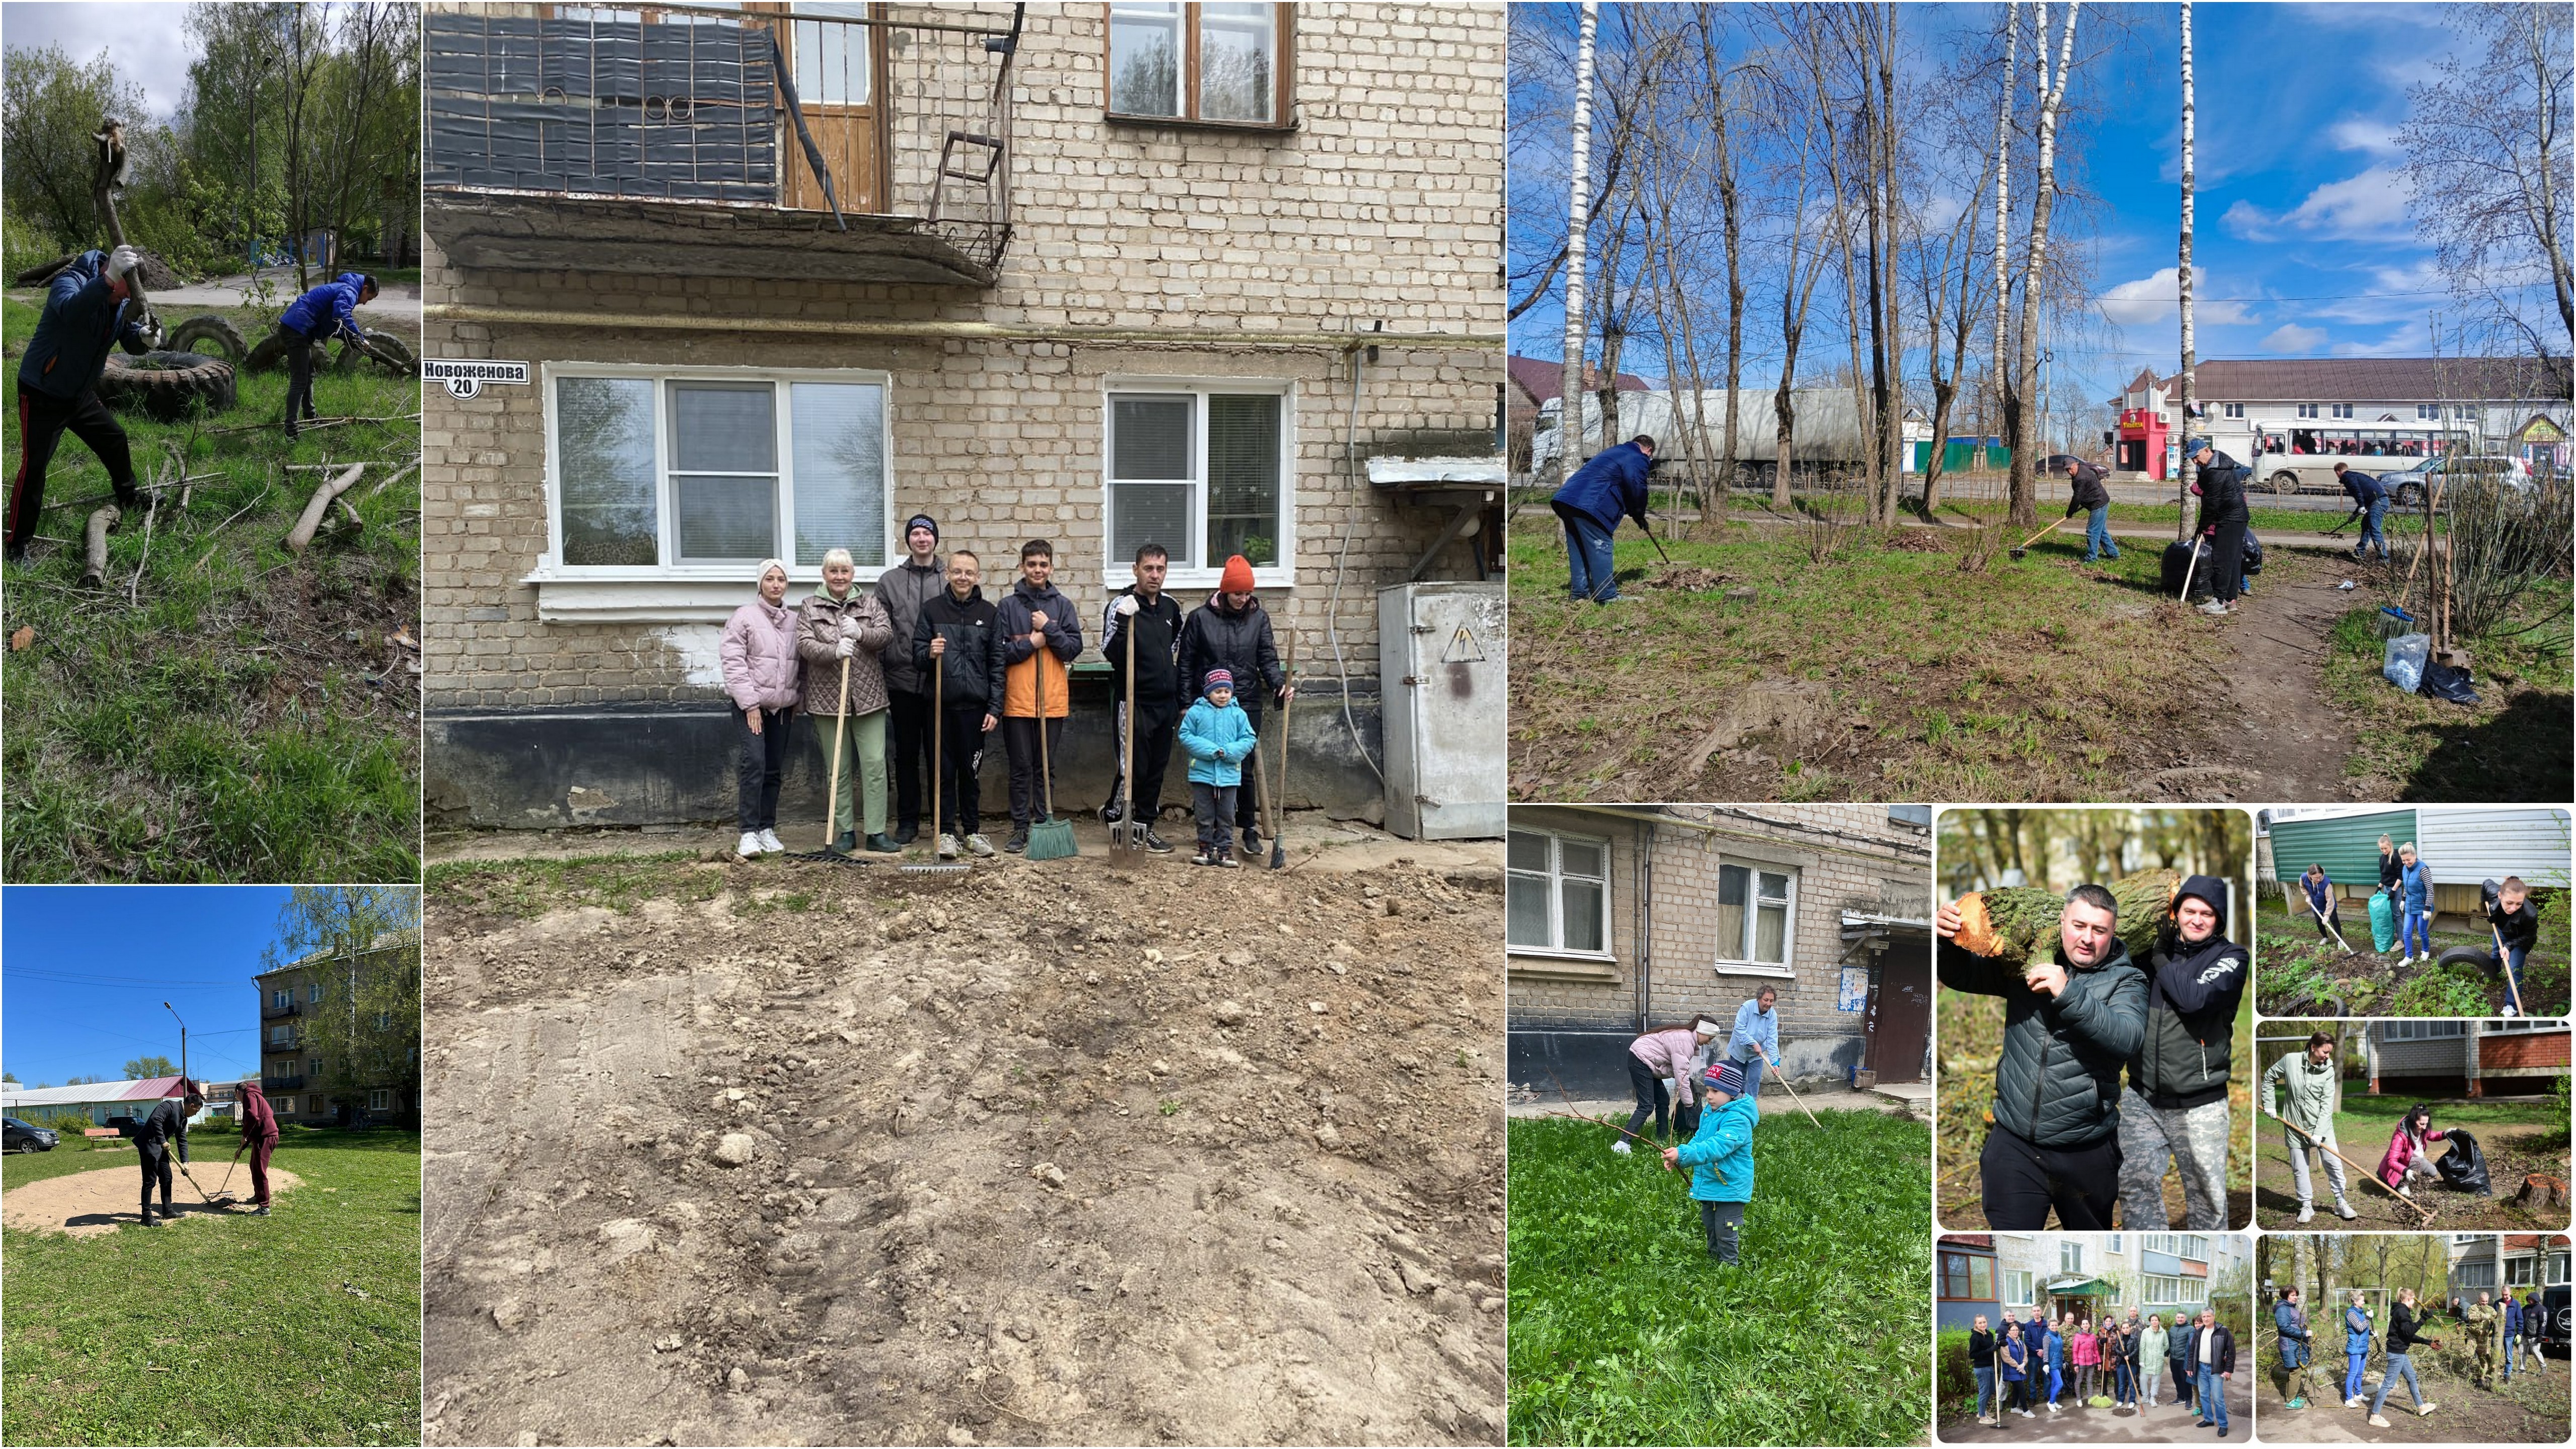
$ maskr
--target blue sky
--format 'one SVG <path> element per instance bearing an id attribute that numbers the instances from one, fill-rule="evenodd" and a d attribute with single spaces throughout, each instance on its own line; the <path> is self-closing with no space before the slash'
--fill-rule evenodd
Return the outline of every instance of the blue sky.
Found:
<path id="1" fill-rule="evenodd" d="M 189 1027 L 189 1067 L 197 1076 L 231 1080 L 257 1069 L 258 1001 L 251 982 L 291 892 L 286 887 L 210 886 L 12 887 L 0 894 L 0 1064 L 29 1086 L 80 1075 L 116 1078 L 130 1058 L 158 1053 L 179 1060 L 178 1024 L 161 1003 L 168 1001 Z"/>
<path id="2" fill-rule="evenodd" d="M 2407 87 L 2432 77 L 2433 63 L 2456 45 L 2439 6 L 2243 4 L 2195 6 L 2197 344 L 2201 358 L 2422 355 L 2429 350 L 2427 310 L 2452 306 L 2406 213 L 2395 135 L 2408 116 Z M 2085 136 L 2060 176 L 2088 186 L 2101 200 L 2076 231 L 2057 234 L 2090 255 L 2102 314 L 2093 334 L 2058 350 L 2061 384 L 2105 399 L 2148 364 L 2167 374 L 2179 364 L 2175 295 L 2179 193 L 2178 6 L 2157 3 L 2104 10 L 2085 8 L 2069 98 Z M 1935 37 L 1952 27 L 1994 26 L 1999 5 L 1898 6 L 1900 38 L 1926 66 L 1947 60 Z M 1514 351 L 1553 359 L 1561 353 L 1561 314 L 1554 301 L 1532 308 L 1511 326 Z M 1840 330 L 1811 333 L 1802 375 L 1847 358 Z M 2031 150 L 2027 136 L 2016 143 L 2015 200 L 2027 195 Z M 1776 307 L 1776 286 L 1759 273 L 1751 277 L 1753 313 Z M 1840 309 L 1838 279 L 1817 291 L 1819 314 Z M 1747 365 L 1747 385 L 1769 385 L 1777 364 Z M 1632 350 L 1629 370 L 1660 373 L 1660 351 L 1646 367 Z M 2026 86 L 2016 114 L 2026 122 L 2034 107 Z"/>
<path id="3" fill-rule="evenodd" d="M 10 49 L 58 46 L 74 61 L 86 63 L 107 50 L 120 77 L 141 86 L 150 115 L 165 122 L 185 98 L 189 67 L 197 52 L 184 27 L 187 5 L 171 0 L 128 0 L 123 3 L 98 3 L 94 0 L 15 0 L 0 7 L 0 45 Z"/>

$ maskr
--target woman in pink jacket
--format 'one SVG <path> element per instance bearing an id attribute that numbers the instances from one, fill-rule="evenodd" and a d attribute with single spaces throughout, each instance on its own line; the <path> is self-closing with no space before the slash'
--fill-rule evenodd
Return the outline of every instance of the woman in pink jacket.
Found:
<path id="1" fill-rule="evenodd" d="M 2095 1395 L 2101 1363 L 2101 1342 L 2089 1321 L 2079 1320 L 2069 1341 L 2078 1404 L 2084 1404 Z"/>
<path id="2" fill-rule="evenodd" d="M 2411 1196 L 2410 1178 L 2419 1176 L 2429 1180 L 2439 1180 L 2425 1144 L 2442 1140 L 2449 1136 L 2446 1132 L 2432 1128 L 2430 1106 L 2419 1104 L 2412 1107 L 2396 1128 L 2378 1171 L 2381 1180 L 2404 1196 Z"/>
<path id="3" fill-rule="evenodd" d="M 786 564 L 771 558 L 760 566 L 757 597 L 736 610 L 723 628 L 719 651 L 724 687 L 732 705 L 742 752 L 738 768 L 738 856 L 745 859 L 786 850 L 775 833 L 778 798 L 789 747 L 790 724 L 799 695 L 799 661 L 795 642 L 797 615 L 782 604 L 789 585 Z"/>
<path id="4" fill-rule="evenodd" d="M 1688 1139 L 1697 1127 L 1695 1084 L 1701 1050 L 1723 1031 L 1719 1024 L 1702 1015 L 1689 1024 L 1653 1028 L 1631 1040 L 1627 1063 L 1637 1103 L 1624 1134 L 1613 1145 L 1614 1152 L 1630 1153 L 1630 1141 L 1650 1119 L 1660 1139 L 1669 1121 L 1682 1139 Z"/>

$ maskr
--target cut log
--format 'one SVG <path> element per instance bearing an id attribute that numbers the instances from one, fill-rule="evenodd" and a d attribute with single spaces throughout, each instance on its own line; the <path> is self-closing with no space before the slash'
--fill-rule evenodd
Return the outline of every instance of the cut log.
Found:
<path id="1" fill-rule="evenodd" d="M 335 500 L 359 479 L 365 464 L 351 464 L 339 477 L 320 484 L 308 502 L 297 522 L 285 539 L 285 545 L 291 555 L 300 555 L 310 544 L 317 528 Z"/>
<path id="2" fill-rule="evenodd" d="M 1978 956 L 2010 958 L 2034 965 L 2052 960 L 2059 940 L 2058 926 L 2064 907 L 2064 892 L 2038 887 L 2013 887 L 1964 895 L 1957 903 L 1963 922 L 1953 941 Z M 2120 906 L 2116 930 L 2134 960 L 2143 961 L 2182 877 L 2178 871 L 2159 869 L 2134 874 L 2106 886 Z"/>
<path id="3" fill-rule="evenodd" d="M 80 582 L 83 587 L 103 587 L 107 559 L 107 534 L 120 517 L 120 509 L 111 505 L 94 510 L 88 518 L 85 534 L 85 567 Z"/>
<path id="4" fill-rule="evenodd" d="M 2567 1180 L 2543 1174 L 2528 1174 L 2524 1179 L 2515 1199 L 2517 1203 L 2527 1208 L 2563 1208 L 2568 1204 L 2569 1188 Z"/>

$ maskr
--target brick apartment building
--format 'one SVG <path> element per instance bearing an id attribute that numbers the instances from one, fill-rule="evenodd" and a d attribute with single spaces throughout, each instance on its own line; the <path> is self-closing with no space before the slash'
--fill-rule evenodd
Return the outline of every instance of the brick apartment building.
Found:
<path id="1" fill-rule="evenodd" d="M 418 1020 L 359 1023 L 364 1030 L 402 1033 L 410 1069 L 397 1079 L 352 1083 L 333 1071 L 305 1025 L 323 1010 L 348 1009 L 354 982 L 380 970 L 419 970 L 419 941 L 379 939 L 377 947 L 354 961 L 326 954 L 312 956 L 253 976 L 258 999 L 262 1086 L 280 1123 L 355 1125 L 361 1121 L 418 1125 Z"/>
<path id="2" fill-rule="evenodd" d="M 1846 805 L 1736 807 L 1700 805 L 1574 807 L 1514 805 L 1510 811 L 1507 951 L 1510 1079 L 1553 1096 L 1561 1079 L 1570 1091 L 1627 1096 L 1625 1046 L 1643 1026 L 1682 1022 L 1701 1012 L 1725 1022 L 1764 985 L 1777 986 L 1783 1066 L 1792 1078 L 1867 1084 L 1924 1081 L 1930 1017 L 1931 931 L 1929 811 L 1923 807 Z"/>
<path id="3" fill-rule="evenodd" d="M 1109 755 L 1099 616 L 1141 541 L 1171 549 L 1170 588 L 1187 609 L 1208 599 L 1227 555 L 1243 553 L 1298 663 L 1291 798 L 1376 818 L 1380 589 L 1417 579 L 1482 579 L 1500 494 L 1460 485 L 1458 468 L 1370 470 L 1370 461 L 1496 454 L 1501 387 L 1502 9 L 1471 6 L 1119 4 L 880 4 L 855 17 L 434 3 L 427 14 L 426 357 L 525 363 L 525 377 L 430 389 L 425 438 L 428 806 L 439 822 L 505 826 L 656 823 L 730 816 L 733 785 L 715 645 L 764 556 L 792 563 L 791 602 L 817 587 L 823 551 L 848 546 L 864 585 L 901 556 L 901 521 L 920 511 L 982 558 L 987 597 L 1008 590 L 1023 539 L 1046 537 L 1086 627 L 1063 778 L 1078 802 L 1099 800 Z M 822 781 L 790 774 L 790 814 Z"/>

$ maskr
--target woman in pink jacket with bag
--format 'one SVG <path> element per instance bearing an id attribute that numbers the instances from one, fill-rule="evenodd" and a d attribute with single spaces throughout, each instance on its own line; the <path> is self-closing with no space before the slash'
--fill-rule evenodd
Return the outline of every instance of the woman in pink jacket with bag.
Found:
<path id="1" fill-rule="evenodd" d="M 788 567 L 779 559 L 768 559 L 759 568 L 757 597 L 736 610 L 722 629 L 719 652 L 724 687 L 732 705 L 741 752 L 738 770 L 738 856 L 745 859 L 786 850 L 774 831 L 780 787 L 789 747 L 790 725 L 799 696 L 799 661 L 795 643 L 797 615 L 782 604 L 788 588 Z"/>
<path id="2" fill-rule="evenodd" d="M 2397 1126 L 2378 1170 L 2380 1179 L 2403 1196 L 2412 1196 L 2409 1179 L 2419 1176 L 2432 1181 L 2440 1178 L 2425 1144 L 2444 1140 L 2449 1133 L 2432 1128 L 2430 1106 L 2419 1104 L 2410 1109 Z"/>

